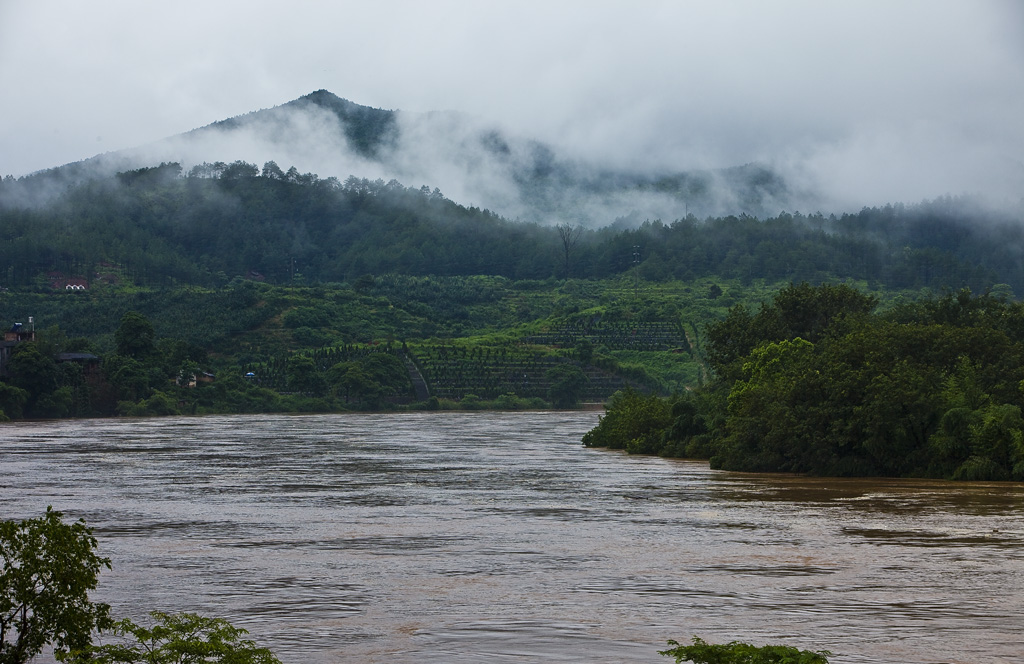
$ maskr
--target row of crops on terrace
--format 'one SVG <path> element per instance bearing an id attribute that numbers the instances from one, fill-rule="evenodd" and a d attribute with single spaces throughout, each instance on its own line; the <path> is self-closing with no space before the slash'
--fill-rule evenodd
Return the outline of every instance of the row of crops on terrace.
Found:
<path id="1" fill-rule="evenodd" d="M 580 389 L 580 398 L 586 402 L 603 401 L 619 390 L 629 386 L 645 389 L 664 389 L 642 371 L 647 361 L 635 356 L 668 358 L 668 353 L 691 352 L 680 324 L 661 322 L 608 322 L 589 320 L 566 322 L 514 342 L 492 344 L 445 342 L 406 345 L 402 343 L 350 344 L 321 348 L 289 356 L 278 356 L 244 368 L 252 380 L 262 386 L 281 391 L 297 391 L 309 393 L 330 393 L 340 379 L 331 368 L 341 363 L 355 363 L 374 354 L 385 353 L 411 360 L 426 386 L 432 397 L 460 401 L 470 396 L 490 401 L 511 393 L 522 398 L 550 399 L 552 385 L 565 375 L 552 369 L 562 366 L 576 366 L 586 377 L 585 385 Z M 621 365 L 608 355 L 598 357 L 583 349 L 588 343 L 594 349 L 600 348 L 610 351 L 634 351 L 633 356 Z"/>
<path id="2" fill-rule="evenodd" d="M 681 325 L 677 323 L 661 322 L 618 322 L 595 320 L 583 320 L 563 323 L 552 329 L 526 337 L 525 342 L 564 348 L 574 347 L 584 340 L 588 341 L 595 346 L 604 346 L 610 350 L 665 351 L 680 349 L 690 352 L 690 348 Z"/>
<path id="3" fill-rule="evenodd" d="M 483 399 L 495 399 L 510 392 L 524 398 L 547 398 L 552 381 L 548 371 L 561 364 L 574 363 L 569 359 L 536 351 L 528 346 L 518 346 L 495 348 L 466 347 L 451 345 L 429 345 L 416 348 L 412 356 L 430 388 L 432 396 L 445 399 L 462 400 L 468 395 L 475 395 Z M 582 401 L 601 401 L 628 385 L 623 378 L 594 367 L 580 367 L 587 376 L 587 383 L 582 392 Z"/>

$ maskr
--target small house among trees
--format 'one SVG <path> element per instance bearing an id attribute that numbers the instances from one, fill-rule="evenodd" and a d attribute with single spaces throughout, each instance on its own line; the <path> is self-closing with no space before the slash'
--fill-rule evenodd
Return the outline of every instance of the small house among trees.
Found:
<path id="1" fill-rule="evenodd" d="M 89 382 L 96 383 L 102 379 L 101 358 L 91 353 L 77 352 L 60 352 L 53 358 L 58 365 L 65 363 L 73 363 L 81 367 L 83 377 Z"/>

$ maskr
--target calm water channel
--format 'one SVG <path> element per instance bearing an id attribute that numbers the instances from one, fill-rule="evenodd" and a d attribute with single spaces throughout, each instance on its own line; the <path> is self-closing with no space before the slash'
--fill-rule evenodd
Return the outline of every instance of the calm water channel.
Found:
<path id="1" fill-rule="evenodd" d="M 95 526 L 102 553 L 113 559 L 95 596 L 114 605 L 115 615 L 142 618 L 147 610 L 188 611 L 227 618 L 277 653 L 286 664 L 353 662 L 669 662 L 656 654 L 668 638 L 787 642 L 805 648 L 833 650 L 832 663 L 1024 662 L 1024 485 L 812 479 L 714 472 L 702 463 L 635 457 L 580 447 L 579 437 L 596 423 L 597 413 L 246 416 L 0 424 L 0 518 L 36 517 L 49 505 Z"/>

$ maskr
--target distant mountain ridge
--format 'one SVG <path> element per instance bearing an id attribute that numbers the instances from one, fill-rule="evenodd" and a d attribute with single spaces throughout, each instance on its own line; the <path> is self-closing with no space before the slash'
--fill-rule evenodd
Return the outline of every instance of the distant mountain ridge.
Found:
<path id="1" fill-rule="evenodd" d="M 324 176 L 394 179 L 406 185 L 438 187 L 454 201 L 491 210 L 509 218 L 546 223 L 574 223 L 592 227 L 639 223 L 646 219 L 674 220 L 694 213 L 697 217 L 745 214 L 763 218 L 814 199 L 805 192 L 797 192 L 776 172 L 764 165 L 751 164 L 716 170 L 644 173 L 621 169 L 613 165 L 587 163 L 559 154 L 556 148 L 533 139 L 514 136 L 496 126 L 457 112 L 414 113 L 368 107 L 342 98 L 326 90 L 318 90 L 284 104 L 229 118 L 144 146 L 109 153 L 36 173 L 19 180 L 18 204 L 45 199 L 79 182 L 112 176 L 116 172 L 176 161 L 187 168 L 197 163 L 247 161 L 259 166 L 268 161 Z"/>

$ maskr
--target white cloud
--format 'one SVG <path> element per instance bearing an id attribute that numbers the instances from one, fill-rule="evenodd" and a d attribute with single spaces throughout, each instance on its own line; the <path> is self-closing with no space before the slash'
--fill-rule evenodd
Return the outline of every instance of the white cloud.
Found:
<path id="1" fill-rule="evenodd" d="M 322 87 L 360 104 L 413 111 L 451 109 L 491 120 L 519 135 L 548 140 L 574 155 L 630 166 L 681 169 L 767 161 L 815 179 L 831 194 L 849 201 L 911 200 L 968 190 L 1009 198 L 1024 187 L 1024 12 L 1014 0 L 823 3 L 810 1 L 681 3 L 672 1 L 612 2 L 469 1 L 344 3 L 196 2 L 157 3 L 0 0 L 0 172 L 18 175 L 111 150 L 140 145 L 247 111 L 274 106 Z"/>

